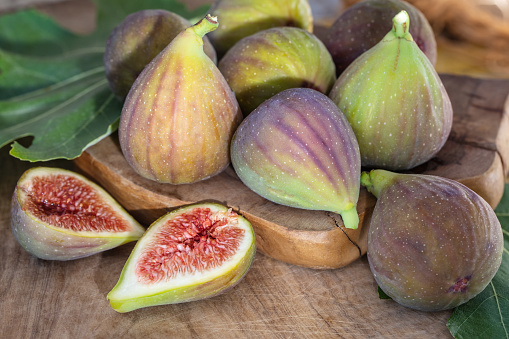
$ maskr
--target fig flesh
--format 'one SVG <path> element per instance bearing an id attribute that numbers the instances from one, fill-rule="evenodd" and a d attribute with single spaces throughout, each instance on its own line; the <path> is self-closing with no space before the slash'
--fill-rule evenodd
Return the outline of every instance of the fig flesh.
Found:
<path id="1" fill-rule="evenodd" d="M 379 286 L 387 295 L 400 304 L 415 309 L 425 311 L 438 311 L 453 308 L 466 302 L 477 295 L 488 285 L 500 266 L 503 252 L 503 236 L 501 226 L 493 210 L 485 200 L 467 187 L 453 180 L 429 175 L 399 174 L 383 170 L 374 170 L 369 173 L 363 172 L 361 181 L 377 198 L 368 233 L 367 254 L 370 268 Z"/>
<path id="2" fill-rule="evenodd" d="M 192 25 L 188 20 L 175 13 L 160 9 L 149 9 L 136 12 L 129 15 L 113 30 L 108 39 L 105 50 L 104 57 L 105 73 L 111 90 L 119 99 L 124 100 L 137 77 L 151 60 L 155 57 L 182 31 Z M 204 37 L 204 51 L 213 61 L 217 61 L 215 50 L 206 37 Z"/>
<path id="3" fill-rule="evenodd" d="M 302 88 L 284 90 L 263 103 L 242 122 L 233 137 L 231 149 L 232 164 L 237 174 L 244 184 L 261 196 L 276 203 L 293 207 L 312 210 L 324 210 L 340 214 L 346 228 L 358 228 L 359 219 L 356 209 L 360 186 L 360 157 L 358 145 L 348 121 L 327 96 L 315 90 Z"/>
<path id="4" fill-rule="evenodd" d="M 26 251 L 39 258 L 49 260 L 72 260 L 92 255 L 121 245 L 139 239 L 146 230 L 135 220 L 103 189 L 79 174 L 66 170 L 56 168 L 36 167 L 26 171 L 19 180 L 13 195 L 11 211 L 11 226 L 13 234 L 18 242 Z"/>
<path id="5" fill-rule="evenodd" d="M 122 313 L 145 307 L 193 301 L 211 297 L 223 292 L 239 283 L 249 269 L 256 253 L 255 235 L 250 223 L 244 218 L 225 206 L 212 203 L 188 205 L 168 213 L 153 223 L 144 235 L 137 243 L 122 271 L 119 281 L 107 296 L 113 309 Z"/>
<path id="6" fill-rule="evenodd" d="M 450 99 L 438 75 L 428 59 L 417 46 L 408 31 L 409 19 L 406 12 L 402 11 L 393 18 L 393 28 L 382 41 L 355 60 L 339 77 L 329 95 L 348 119 L 358 140 L 364 167 L 394 170 L 403 170 L 415 167 L 427 161 L 436 155 L 445 143 L 451 130 L 453 114 Z"/>
<path id="7" fill-rule="evenodd" d="M 245 117 L 265 100 L 286 89 L 302 87 L 315 89 L 327 95 L 336 80 L 334 63 L 329 53 L 321 41 L 311 33 L 299 28 L 291 27 L 278 27 L 262 31 L 242 39 L 233 46 L 221 60 L 218 66 L 230 86 L 234 92 Z"/>
<path id="8" fill-rule="evenodd" d="M 136 80 L 127 97 L 120 117 L 119 138 L 121 149 L 128 163 L 141 176 L 158 182 L 176 184 L 190 183 L 205 179 L 219 173 L 229 165 L 229 146 L 232 135 L 242 119 L 242 115 L 235 96 L 217 67 L 203 51 L 202 37 L 208 32 L 215 29 L 218 24 L 214 17 L 208 16 L 195 25 L 182 32 L 155 58 L 147 66 Z"/>
<path id="9" fill-rule="evenodd" d="M 325 34 L 323 41 L 334 60 L 338 76 L 359 56 L 374 46 L 383 39 L 387 32 L 391 30 L 391 19 L 403 9 L 407 12 L 412 24 L 409 31 L 417 45 L 429 59 L 432 65 L 435 65 L 437 57 L 437 47 L 434 33 L 425 16 L 414 6 L 404 1 L 396 0 L 363 0 L 350 7 L 338 17 Z"/>
<path id="10" fill-rule="evenodd" d="M 313 30 L 313 19 L 311 9 L 308 0 L 260 0 L 256 1 L 248 0 L 219 0 L 214 3 L 210 10 L 211 14 L 218 17 L 222 24 L 213 32 L 209 35 L 210 39 L 218 54 L 221 57 L 236 43 L 243 38 L 269 28 L 284 26 L 289 26 L 301 28 L 310 32 Z"/>

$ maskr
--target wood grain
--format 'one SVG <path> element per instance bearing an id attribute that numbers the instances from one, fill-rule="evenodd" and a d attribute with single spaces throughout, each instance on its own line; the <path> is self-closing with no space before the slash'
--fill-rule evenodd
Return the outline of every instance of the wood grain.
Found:
<path id="1" fill-rule="evenodd" d="M 389 300 L 380 300 L 365 257 L 341 269 L 316 270 L 281 262 L 259 253 L 246 277 L 234 288 L 214 298 L 190 303 L 146 308 L 124 314 L 116 313 L 109 305 L 106 296 L 116 283 L 124 264 L 134 245 L 130 244 L 86 258 L 65 262 L 54 262 L 37 259 L 26 252 L 16 242 L 10 229 L 9 212 L 10 199 L 17 180 L 27 168 L 40 165 L 73 169 L 73 163 L 65 161 L 53 161 L 43 164 L 22 162 L 8 155 L 8 146 L 0 149 L 0 238 L 2 242 L 0 249 L 0 302 L 0 338 L 127 338 L 240 338 L 353 338 L 451 338 L 445 323 L 452 312 L 425 313 L 407 309 Z"/>
<path id="2" fill-rule="evenodd" d="M 357 230 L 345 229 L 339 215 L 322 211 L 308 211 L 275 204 L 255 194 L 240 181 L 231 167 L 219 175 L 194 184 L 182 185 L 161 184 L 142 178 L 132 170 L 122 155 L 116 135 L 112 135 L 86 151 L 75 163 L 80 170 L 96 180 L 112 194 L 117 200 L 141 222 L 149 224 L 174 207 L 200 201 L 216 201 L 235 208 L 253 223 L 257 237 L 258 251 L 282 261 L 311 268 L 336 268 L 345 266 L 361 257 L 366 251 L 367 230 L 375 199 L 362 188 L 357 208 L 361 224 Z M 461 76 L 442 75 L 442 79 L 452 101 L 454 112 L 453 130 L 447 143 L 436 157 L 413 171 L 452 178 L 465 184 L 482 196 L 493 206 L 497 205 L 503 193 L 504 179 L 509 169 L 509 119 L 507 113 L 507 99 L 509 92 L 509 80 L 497 80 L 477 79 Z"/>

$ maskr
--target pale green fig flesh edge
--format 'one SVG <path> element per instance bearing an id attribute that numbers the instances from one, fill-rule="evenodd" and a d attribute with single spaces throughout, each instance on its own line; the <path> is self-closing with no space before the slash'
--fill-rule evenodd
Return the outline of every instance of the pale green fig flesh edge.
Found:
<path id="1" fill-rule="evenodd" d="M 253 241 L 242 257 L 228 273 L 231 274 L 218 274 L 205 281 L 201 280 L 195 285 L 178 286 L 178 287 L 160 291 L 148 296 L 137 296 L 130 298 L 115 298 L 116 291 L 121 289 L 123 284 L 126 279 L 126 275 L 130 268 L 130 261 L 134 265 L 137 258 L 141 241 L 138 242 L 128 258 L 117 283 L 108 294 L 107 298 L 110 302 L 111 307 L 119 313 L 123 313 L 146 307 L 187 302 L 199 300 L 215 296 L 236 285 L 245 275 L 248 271 L 254 259 L 256 252 L 256 243 L 254 231 L 251 226 L 250 222 L 238 213 L 238 222 L 244 224 L 249 232 L 249 236 Z M 145 234 L 150 237 L 152 229 L 154 229 L 164 219 L 169 219 L 174 216 L 200 206 L 202 204 L 193 204 L 188 206 L 179 208 L 162 216 L 151 225 Z M 213 207 L 220 211 L 226 211 L 229 209 L 224 205 L 212 203 L 205 203 L 207 207 Z"/>

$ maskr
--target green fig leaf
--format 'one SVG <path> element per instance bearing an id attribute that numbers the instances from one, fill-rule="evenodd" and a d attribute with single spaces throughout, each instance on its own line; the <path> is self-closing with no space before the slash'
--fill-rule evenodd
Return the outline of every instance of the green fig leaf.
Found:
<path id="1" fill-rule="evenodd" d="M 117 129 L 122 105 L 112 94 L 105 77 L 103 62 L 103 55 L 107 39 L 111 31 L 129 14 L 140 10 L 154 8 L 165 9 L 178 14 L 192 21 L 205 15 L 207 8 L 203 7 L 190 11 L 182 4 L 175 0 L 124 1 L 120 0 L 94 0 L 97 10 L 97 24 L 94 32 L 85 36 L 72 33 L 59 26 L 54 20 L 34 10 L 26 10 L 0 16 L 0 148 L 12 142 L 10 154 L 22 160 L 33 161 L 43 161 L 60 158 L 71 159 L 78 157 L 86 148 L 96 143 Z M 33 137 L 31 145 L 26 147 L 15 141 L 28 136 Z"/>
<path id="2" fill-rule="evenodd" d="M 458 339 L 464 339 L 477 338 L 475 339 L 509 338 L 509 226 L 509 184 L 506 184 L 503 198 L 495 210 L 502 226 L 504 237 L 504 249 L 502 263 L 497 273 L 485 290 L 475 297 L 466 303 L 456 308 L 447 323 L 447 326 L 453 336 Z"/>

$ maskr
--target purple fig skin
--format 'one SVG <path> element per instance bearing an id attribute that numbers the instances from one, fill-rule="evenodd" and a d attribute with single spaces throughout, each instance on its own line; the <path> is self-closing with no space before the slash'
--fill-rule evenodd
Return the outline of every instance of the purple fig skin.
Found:
<path id="1" fill-rule="evenodd" d="M 437 46 L 434 33 L 429 23 L 423 14 L 411 4 L 398 0 L 364 0 L 350 7 L 340 15 L 328 30 L 323 41 L 333 58 L 338 76 L 357 58 L 379 42 L 391 28 L 391 19 L 402 10 L 407 11 L 411 21 L 410 32 L 418 46 L 430 60 L 431 64 L 435 65 L 437 57 Z"/>
<path id="2" fill-rule="evenodd" d="M 497 271 L 501 263 L 503 250 L 503 236 L 501 226 L 493 210 L 485 200 L 467 187 L 450 179 L 427 175 L 398 174 L 382 170 L 374 170 L 369 173 L 363 172 L 361 181 L 378 199 L 374 209 L 368 234 L 367 255 L 370 267 L 376 281 L 382 290 L 395 301 L 407 307 L 424 311 L 439 311 L 453 308 L 466 302 L 484 290 Z"/>
<path id="3" fill-rule="evenodd" d="M 38 258 L 48 260 L 58 260 L 62 261 L 83 258 L 107 250 L 138 239 L 144 234 L 145 229 L 128 214 L 106 191 L 78 174 L 66 170 L 50 168 L 38 167 L 26 171 L 19 180 L 13 194 L 11 209 L 11 228 L 14 236 L 20 245 L 28 252 Z M 66 186 L 67 191 L 57 191 L 59 187 L 51 190 L 57 177 L 68 182 L 80 182 L 79 186 Z M 69 226 L 78 227 L 82 225 L 84 229 L 89 223 L 93 224 L 95 231 L 90 230 L 73 230 Z M 45 180 L 45 191 L 38 190 L 37 180 Z M 102 216 L 95 215 L 95 210 L 102 211 Z M 45 219 L 41 218 L 41 213 L 50 217 Z M 93 195 L 87 193 L 90 187 Z M 82 203 L 72 203 L 78 200 Z M 122 230 L 118 229 L 121 225 Z"/>
<path id="4" fill-rule="evenodd" d="M 182 32 L 146 67 L 137 79 L 127 97 L 121 114 L 119 128 L 119 140 L 122 151 L 127 161 L 138 174 L 145 178 L 163 183 L 180 184 L 196 182 L 210 177 L 219 173 L 229 165 L 229 144 L 236 128 L 242 119 L 242 114 L 234 94 L 217 67 L 203 52 L 201 36 L 218 26 L 215 18 L 208 16 L 198 23 Z"/>
<path id="5" fill-rule="evenodd" d="M 310 6 L 308 0 L 259 0 L 255 1 L 249 0 L 217 0 L 210 9 L 211 14 L 218 17 L 221 23 L 217 30 L 208 35 L 220 58 L 236 43 L 240 40 L 261 31 L 275 27 L 288 26 L 301 28 L 309 32 L 313 32 L 313 18 Z"/>
<path id="6" fill-rule="evenodd" d="M 274 95 L 286 89 L 300 87 L 311 88 L 328 95 L 336 80 L 334 63 L 329 53 L 321 41 L 311 33 L 297 27 L 277 27 L 262 31 L 242 39 L 233 46 L 221 60 L 218 66 L 230 86 L 235 93 L 244 116 L 246 116 L 260 104 Z"/>
<path id="7" fill-rule="evenodd" d="M 346 119 L 329 98 L 315 90 L 302 88 L 284 90 L 263 103 L 242 122 L 232 139 L 231 154 L 233 167 L 244 184 L 261 196 L 276 203 L 293 207 L 312 210 L 323 210 L 341 214 L 345 227 L 356 229 L 359 221 L 356 209 L 360 186 L 360 155 L 358 145 L 352 130 Z"/>
<path id="8" fill-rule="evenodd" d="M 192 25 L 188 20 L 175 13 L 160 9 L 150 9 L 136 12 L 127 16 L 122 23 L 115 27 L 108 39 L 104 55 L 104 61 L 106 76 L 111 90 L 120 100 L 124 100 L 134 82 L 143 69 L 154 58 L 182 31 Z M 217 62 L 216 52 L 209 40 L 204 36 L 204 50 L 213 62 Z"/>

